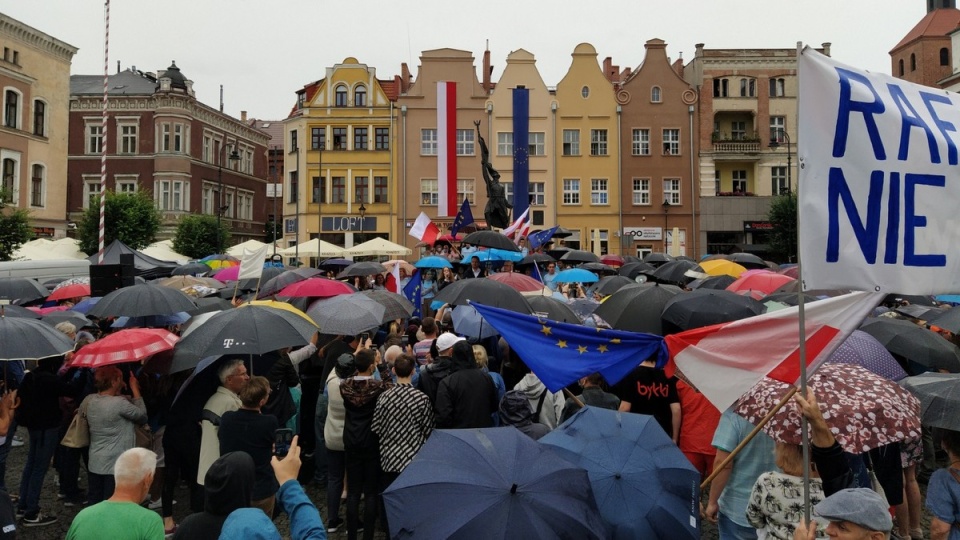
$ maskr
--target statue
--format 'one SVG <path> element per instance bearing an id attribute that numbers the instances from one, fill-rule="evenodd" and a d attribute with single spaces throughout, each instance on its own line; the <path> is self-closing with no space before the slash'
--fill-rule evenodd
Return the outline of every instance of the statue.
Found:
<path id="1" fill-rule="evenodd" d="M 484 211 L 485 218 L 489 227 L 505 228 L 511 225 L 509 209 L 513 206 L 507 200 L 504 186 L 499 181 L 500 173 L 490 165 L 489 151 L 479 129 L 481 121 L 474 121 L 481 149 L 482 171 L 487 190 L 488 201 Z"/>

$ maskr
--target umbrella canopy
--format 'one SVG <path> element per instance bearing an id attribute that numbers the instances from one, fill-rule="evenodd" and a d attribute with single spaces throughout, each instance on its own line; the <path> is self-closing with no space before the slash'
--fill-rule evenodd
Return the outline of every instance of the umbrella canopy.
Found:
<path id="1" fill-rule="evenodd" d="M 764 294 L 771 294 L 779 288 L 795 281 L 794 279 L 784 275 L 772 272 L 761 272 L 743 276 L 727 287 L 727 290 L 736 292 L 749 290 L 758 291 Z"/>
<path id="2" fill-rule="evenodd" d="M 791 277 L 795 279 L 799 279 L 799 266 L 795 265 L 785 267 L 781 267 L 778 271 L 778 273 Z"/>
<path id="3" fill-rule="evenodd" d="M 375 238 L 368 241 L 350 248 L 344 249 L 342 253 L 343 257 L 386 256 L 392 257 L 407 256 L 412 255 L 412 250 L 404 246 L 394 243 L 382 238 Z"/>
<path id="4" fill-rule="evenodd" d="M 581 324 L 581 318 L 565 303 L 552 297 L 540 296 L 526 297 L 526 299 L 530 307 L 530 311 L 533 315 L 550 320 L 575 324 Z"/>
<path id="5" fill-rule="evenodd" d="M 314 238 L 306 242 L 277 251 L 277 253 L 283 256 L 290 257 L 298 256 L 303 257 L 339 257 L 343 255 L 344 250 L 336 245 Z"/>
<path id="6" fill-rule="evenodd" d="M 160 352 L 172 349 L 179 339 L 176 335 L 163 329 L 149 328 L 132 328 L 115 332 L 81 348 L 74 356 L 70 366 L 95 368 L 118 363 L 137 362 Z"/>
<path id="7" fill-rule="evenodd" d="M 279 297 L 310 297 L 327 298 L 343 294 L 350 294 L 356 291 L 353 287 L 341 281 L 320 277 L 314 277 L 305 280 L 296 282 L 284 288 L 275 294 Z"/>
<path id="8" fill-rule="evenodd" d="M 484 319 L 474 307 L 469 305 L 462 305 L 454 308 L 452 312 L 452 321 L 457 333 L 464 336 L 481 339 L 499 335 L 496 329 L 488 323 L 485 323 Z"/>
<path id="9" fill-rule="evenodd" d="M 747 268 L 768 269 L 769 267 L 763 259 L 756 255 L 749 253 L 734 253 L 727 256 L 729 260 L 737 263 Z"/>
<path id="10" fill-rule="evenodd" d="M 927 319 L 926 323 L 929 325 L 936 326 L 955 334 L 960 333 L 960 308 L 953 307 Z"/>
<path id="11" fill-rule="evenodd" d="M 3 345 L 0 349 L 0 361 L 17 360 L 35 360 L 62 355 L 74 349 L 74 342 L 49 325 L 35 319 L 6 317 L 0 315 L 0 341 Z"/>
<path id="12" fill-rule="evenodd" d="M 724 259 L 713 259 L 715 260 L 703 261 L 699 264 L 704 272 L 712 276 L 728 275 L 737 278 L 747 270 L 744 266 L 732 261 Z"/>
<path id="13" fill-rule="evenodd" d="M 623 266 L 626 262 L 623 256 L 619 255 L 612 254 L 608 254 L 600 257 L 600 262 L 607 265 L 612 266 L 619 267 Z"/>
<path id="14" fill-rule="evenodd" d="M 246 278 L 237 282 L 237 289 L 250 291 L 257 289 L 258 285 L 262 285 L 271 279 L 276 277 L 287 271 L 287 268 L 278 266 L 265 266 L 262 270 L 260 278 Z"/>
<path id="15" fill-rule="evenodd" d="M 72 311 L 76 311 L 83 314 L 87 314 L 103 297 L 91 297 L 85 299 L 74 305 L 71 309 Z"/>
<path id="16" fill-rule="evenodd" d="M 540 439 L 541 444 L 553 447 L 563 458 L 587 470 L 601 516 L 609 526 L 610 538 L 662 538 L 699 540 L 699 490 L 700 475 L 652 416 L 626 413 L 586 406 L 555 430 Z"/>
<path id="17" fill-rule="evenodd" d="M 692 261 L 680 260 L 674 260 L 663 264 L 650 274 L 653 278 L 662 283 L 680 284 L 683 285 L 697 278 L 687 274 L 693 272 L 699 274 L 703 274 L 703 269 L 696 263 Z"/>
<path id="18" fill-rule="evenodd" d="M 211 277 L 198 277 L 191 275 L 180 274 L 165 278 L 156 281 L 155 284 L 159 286 L 172 288 L 178 290 L 196 285 L 217 289 L 224 288 L 224 283 Z"/>
<path id="19" fill-rule="evenodd" d="M 453 268 L 453 266 L 447 258 L 438 256 L 428 256 L 418 261 L 413 265 L 417 268 L 433 268 L 437 269 L 444 268 Z"/>
<path id="20" fill-rule="evenodd" d="M 465 279 L 457 281 L 445 287 L 434 298 L 434 302 L 446 303 L 452 305 L 465 305 L 471 300 L 525 314 L 529 313 L 529 306 L 523 296 L 508 285 L 486 278 L 484 279 Z"/>
<path id="21" fill-rule="evenodd" d="M 524 258 L 519 261 L 518 265 L 526 265 L 538 263 L 544 263 L 555 262 L 556 260 L 555 258 L 547 254 L 543 253 L 534 253 L 524 257 Z"/>
<path id="22" fill-rule="evenodd" d="M 924 425 L 956 431 L 960 431 L 960 416 L 956 413 L 960 405 L 960 375 L 954 374 L 932 373 L 925 373 L 920 375 L 906 378 L 899 382 L 908 391 L 921 401 L 921 417 Z"/>
<path id="23" fill-rule="evenodd" d="M 484 247 L 502 249 L 502 250 L 518 252 L 522 250 L 509 238 L 498 232 L 490 230 L 472 232 L 465 236 L 462 241 L 465 244 Z"/>
<path id="24" fill-rule="evenodd" d="M 576 267 L 579 268 L 594 272 L 601 273 L 605 273 L 611 275 L 617 274 L 619 271 L 615 268 L 606 264 L 598 262 L 591 262 L 589 263 L 582 263 Z"/>
<path id="25" fill-rule="evenodd" d="M 647 254 L 643 257 L 642 261 L 653 266 L 658 267 L 661 265 L 674 260 L 674 258 L 667 254 L 663 253 L 656 253 L 652 252 Z"/>
<path id="26" fill-rule="evenodd" d="M 66 311 L 54 312 L 44 316 L 40 319 L 51 326 L 55 326 L 62 322 L 68 322 L 74 325 L 77 330 L 89 326 L 94 326 L 96 325 L 82 313 L 72 310 L 68 310 Z"/>
<path id="27" fill-rule="evenodd" d="M 894 442 L 913 441 L 920 439 L 920 402 L 898 384 L 859 366 L 827 363 L 818 369 L 808 381 L 808 387 L 812 389 L 825 419 L 837 441 L 848 452 L 859 454 Z M 766 377 L 735 404 L 736 412 L 754 425 L 772 409 L 792 386 Z M 792 444 L 801 444 L 800 410 L 796 402 L 789 400 L 763 429 L 775 440 Z"/>
<path id="28" fill-rule="evenodd" d="M 411 275 L 415 271 L 416 267 L 407 261 L 398 259 L 396 260 L 392 260 L 386 261 L 382 263 L 388 272 L 392 272 L 395 266 L 399 265 L 401 269 L 405 271 L 407 275 Z"/>
<path id="29" fill-rule="evenodd" d="M 119 317 L 111 324 L 111 328 L 162 328 L 181 324 L 189 320 L 190 316 L 186 311 L 169 315 L 155 315 L 139 317 Z"/>
<path id="30" fill-rule="evenodd" d="M 179 266 L 172 271 L 173 276 L 183 275 L 196 276 L 205 276 L 212 272 L 211 267 L 203 263 L 197 262 L 192 262 L 187 264 Z"/>
<path id="31" fill-rule="evenodd" d="M 592 283 L 596 282 L 600 279 L 595 273 L 579 268 L 570 268 L 557 273 L 553 281 L 556 283 Z"/>
<path id="32" fill-rule="evenodd" d="M 868 318 L 859 328 L 874 337 L 890 352 L 927 367 L 937 370 L 941 369 L 954 373 L 960 372 L 960 349 L 936 333 L 910 322 L 886 317 Z"/>
<path id="33" fill-rule="evenodd" d="M 226 254 L 236 257 L 242 257 L 247 249 L 252 252 L 255 252 L 268 244 L 255 240 L 251 239 L 231 247 L 226 250 Z"/>
<path id="34" fill-rule="evenodd" d="M 239 266 L 232 266 L 234 267 L 229 267 L 218 270 L 211 276 L 221 282 L 235 281 L 238 279 L 240 268 Z"/>
<path id="35" fill-rule="evenodd" d="M 342 269 L 355 263 L 353 260 L 341 258 L 329 258 L 318 264 L 318 268 L 338 272 Z"/>
<path id="36" fill-rule="evenodd" d="M 310 268 L 300 268 L 292 270 L 287 270 L 275 277 L 268 279 L 261 285 L 258 297 L 262 298 L 267 296 L 274 295 L 284 288 L 291 284 L 324 274 L 321 270 Z"/>
<path id="37" fill-rule="evenodd" d="M 154 315 L 167 315 L 187 311 L 196 307 L 186 294 L 178 290 L 149 284 L 145 284 L 121 288 L 106 295 L 94 306 L 88 311 L 88 315 L 100 318 L 115 316 L 128 316 L 132 317 Z"/>
<path id="38" fill-rule="evenodd" d="M 893 381 L 899 381 L 908 375 L 892 355 L 872 336 L 860 330 L 855 330 L 838 347 L 830 356 L 827 361 L 831 363 L 859 365 L 880 376 Z"/>
<path id="39" fill-rule="evenodd" d="M 603 296 L 608 296 L 616 292 L 625 286 L 630 285 L 635 285 L 637 281 L 620 275 L 616 275 L 614 276 L 606 276 L 600 279 L 595 286 L 592 287 L 592 292 L 596 292 Z"/>
<path id="40" fill-rule="evenodd" d="M 765 306 L 754 299 L 731 292 L 705 289 L 696 290 L 677 295 L 670 299 L 664 307 L 661 317 L 664 333 L 674 333 L 682 331 L 751 317 L 765 312 Z"/>
<path id="41" fill-rule="evenodd" d="M 386 268 L 380 263 L 369 261 L 364 262 L 357 262 L 347 267 L 338 274 L 337 278 L 341 279 L 349 277 L 363 277 L 386 272 Z"/>
<path id="42" fill-rule="evenodd" d="M 383 322 L 399 319 L 407 319 L 413 314 L 415 307 L 405 296 L 385 290 L 367 290 L 359 293 L 372 299 L 383 306 L 385 310 L 382 321 Z"/>
<path id="43" fill-rule="evenodd" d="M 692 289 L 703 289 L 724 290 L 736 280 L 733 277 L 728 275 L 721 275 L 717 276 L 712 276 L 707 278 L 697 279 L 688 283 L 687 286 Z"/>
<path id="44" fill-rule="evenodd" d="M 478 261 L 483 262 L 509 261 L 518 262 L 523 259 L 523 253 L 493 248 L 478 250 L 468 254 L 459 263 L 465 265 L 470 264 L 473 257 L 477 257 Z"/>
<path id="45" fill-rule="evenodd" d="M 628 331 L 650 333 L 663 336 L 663 326 L 661 320 L 661 313 L 668 302 L 682 292 L 677 286 L 657 284 L 647 284 L 639 285 L 635 284 L 621 289 L 608 298 L 594 312 L 614 328 Z"/>
<path id="46" fill-rule="evenodd" d="M 621 275 L 633 279 L 642 274 L 652 273 L 657 268 L 650 264 L 642 262 L 628 262 L 621 267 L 618 272 Z"/>
<path id="47" fill-rule="evenodd" d="M 41 319 L 41 314 L 37 308 L 29 309 L 16 305 L 0 305 L 0 316 L 12 318 Z"/>
<path id="48" fill-rule="evenodd" d="M 606 533 L 596 505 L 587 472 L 559 456 L 550 448 L 511 428 L 488 428 L 484 429 L 435 430 L 413 460 L 383 494 L 391 537 L 450 538 L 606 538 Z"/>
<path id="49" fill-rule="evenodd" d="M 91 291 L 89 282 L 87 283 L 74 283 L 66 285 L 58 285 L 54 290 L 46 299 L 53 301 L 74 298 L 86 297 L 91 295 Z"/>
<path id="50" fill-rule="evenodd" d="M 316 326 L 301 312 L 293 308 L 285 309 L 248 303 L 212 316 L 202 325 L 203 331 L 193 331 L 179 342 L 177 346 L 200 357 L 227 354 L 248 354 L 261 355 L 287 347 L 305 345 L 317 331 Z"/>
<path id="51" fill-rule="evenodd" d="M 4 277 L 0 279 L 0 300 L 19 300 L 22 302 L 27 302 L 48 296 L 48 290 L 36 280 L 26 278 Z"/>
<path id="52" fill-rule="evenodd" d="M 519 292 L 535 292 L 542 291 L 544 284 L 529 276 L 514 272 L 500 272 L 491 275 L 486 278 L 502 283 L 509 286 Z"/>
<path id="53" fill-rule="evenodd" d="M 599 262 L 600 260 L 599 256 L 591 252 L 582 250 L 570 250 L 561 256 L 559 260 L 572 264 L 581 263 Z"/>
<path id="54" fill-rule="evenodd" d="M 384 320 L 386 307 L 369 296 L 358 294 L 351 294 L 318 300 L 312 303 L 306 312 L 325 334 L 353 336 L 380 326 Z"/>

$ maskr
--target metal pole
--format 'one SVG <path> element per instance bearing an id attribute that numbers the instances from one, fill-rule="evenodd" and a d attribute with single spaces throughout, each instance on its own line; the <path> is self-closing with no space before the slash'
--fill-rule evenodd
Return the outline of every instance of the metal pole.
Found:
<path id="1" fill-rule="evenodd" d="M 221 151 L 218 155 L 218 196 L 216 208 L 215 210 L 217 218 L 217 254 L 223 253 L 222 238 L 222 219 L 223 197 L 222 166 L 222 161 L 226 146 L 226 142 L 221 146 Z"/>
<path id="2" fill-rule="evenodd" d="M 296 162 L 297 166 L 296 171 L 297 183 L 295 197 L 295 257 L 298 268 L 300 263 L 299 258 L 299 249 L 298 247 L 300 242 L 299 231 L 299 219 L 300 215 L 299 210 L 299 193 L 300 189 L 299 166 L 299 159 L 300 149 L 299 151 L 299 144 L 296 149 Z"/>
<path id="3" fill-rule="evenodd" d="M 274 182 L 273 213 L 272 229 L 271 234 L 273 242 L 273 256 L 276 256 L 277 248 L 277 222 L 278 218 L 277 213 L 277 193 L 276 189 L 277 181 L 276 183 L 278 171 L 275 165 L 273 178 Z M 276 152 L 276 148 L 274 145 L 274 153 Z"/>

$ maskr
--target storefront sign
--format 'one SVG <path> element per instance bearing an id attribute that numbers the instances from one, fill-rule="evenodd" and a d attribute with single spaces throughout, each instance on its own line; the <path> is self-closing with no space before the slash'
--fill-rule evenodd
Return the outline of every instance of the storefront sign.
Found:
<path id="1" fill-rule="evenodd" d="M 352 231 L 362 231 L 373 232 L 377 230 L 377 217 L 366 217 L 362 218 L 353 216 L 333 216 L 331 217 L 321 217 L 322 230 L 327 231 L 339 232 Z"/>
<path id="2" fill-rule="evenodd" d="M 640 242 L 638 241 L 662 240 L 663 236 L 662 227 L 625 227 L 623 230 L 623 237 L 632 237 L 634 241 Z"/>
<path id="3" fill-rule="evenodd" d="M 743 224 L 744 231 L 748 232 L 753 231 L 770 231 L 774 229 L 773 224 L 767 221 L 744 221 Z"/>

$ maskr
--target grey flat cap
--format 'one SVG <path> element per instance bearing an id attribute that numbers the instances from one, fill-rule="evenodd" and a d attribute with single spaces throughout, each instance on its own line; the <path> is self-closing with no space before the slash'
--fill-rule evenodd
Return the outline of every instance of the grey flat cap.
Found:
<path id="1" fill-rule="evenodd" d="M 863 488 L 849 488 L 837 492 L 825 499 L 814 507 L 815 514 L 830 521 L 845 521 L 859 525 L 871 531 L 890 532 L 893 525 L 887 502 L 878 494 L 871 489 Z"/>

